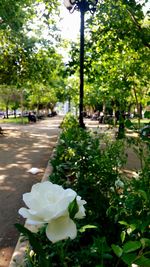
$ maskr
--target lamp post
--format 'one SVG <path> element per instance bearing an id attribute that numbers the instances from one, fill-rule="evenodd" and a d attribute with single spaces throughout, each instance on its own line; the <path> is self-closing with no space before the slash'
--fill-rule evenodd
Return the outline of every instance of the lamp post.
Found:
<path id="1" fill-rule="evenodd" d="M 83 119 L 83 107 L 84 89 L 84 16 L 86 11 L 90 11 L 93 14 L 96 9 L 96 5 L 98 1 L 99 0 L 64 0 L 64 4 L 68 10 L 72 13 L 76 10 L 80 11 L 80 33 L 80 94 L 79 113 L 79 123 L 80 127 L 85 128 L 85 125 Z"/>

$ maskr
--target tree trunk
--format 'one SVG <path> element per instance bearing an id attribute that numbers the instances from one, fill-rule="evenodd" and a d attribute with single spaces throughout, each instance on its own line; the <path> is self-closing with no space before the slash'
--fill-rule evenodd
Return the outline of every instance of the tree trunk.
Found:
<path id="1" fill-rule="evenodd" d="M 138 128 L 140 128 L 140 124 L 141 112 L 140 103 L 138 101 L 137 92 L 136 94 L 136 90 L 134 87 L 133 90 L 135 97 L 136 105 L 138 116 Z"/>
<path id="2" fill-rule="evenodd" d="M 16 118 L 16 110 L 14 110 L 14 118 Z"/>
<path id="3" fill-rule="evenodd" d="M 6 118 L 8 119 L 9 118 L 8 111 L 8 105 L 6 105 Z"/>
<path id="4" fill-rule="evenodd" d="M 37 116 L 39 116 L 39 101 L 37 104 Z"/>
<path id="5" fill-rule="evenodd" d="M 20 96 L 21 104 L 21 115 L 22 125 L 24 123 L 23 118 L 23 112 L 24 108 L 23 103 L 23 91 L 22 91 Z"/>

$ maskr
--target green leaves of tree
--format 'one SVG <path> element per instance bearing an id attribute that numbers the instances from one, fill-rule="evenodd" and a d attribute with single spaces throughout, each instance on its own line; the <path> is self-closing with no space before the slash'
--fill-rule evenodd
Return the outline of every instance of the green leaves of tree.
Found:
<path id="1" fill-rule="evenodd" d="M 144 106 L 148 91 L 150 70 L 145 68 L 144 66 L 149 66 L 149 51 L 150 29 L 148 26 L 145 30 L 142 26 L 144 19 L 144 15 L 141 5 L 137 4 L 137 1 L 109 1 L 99 1 L 95 14 L 87 20 L 86 27 L 88 34 L 85 43 L 85 92 L 84 96 L 85 100 L 85 105 L 97 107 L 96 106 L 95 102 L 113 106 L 114 110 L 119 104 L 123 111 L 128 104 L 129 108 L 131 103 L 137 106 L 138 112 L 140 104 Z M 78 47 L 74 44 L 71 53 L 72 58 L 70 65 L 71 70 L 77 69 L 78 56 L 79 54 Z"/>
<path id="2" fill-rule="evenodd" d="M 36 6 L 40 6 L 40 4 L 45 4 L 45 6 L 48 12 L 50 13 L 53 11 L 52 10 L 56 9 L 58 5 L 58 1 L 37 0 L 17 0 L 19 1 L 13 0 L 0 0 L 0 29 L 7 29 L 11 30 L 15 33 L 16 31 L 16 33 L 21 30 L 25 23 L 26 22 L 34 16 L 35 18 L 36 14 L 35 9 Z M 48 20 L 48 15 L 47 18 Z"/>

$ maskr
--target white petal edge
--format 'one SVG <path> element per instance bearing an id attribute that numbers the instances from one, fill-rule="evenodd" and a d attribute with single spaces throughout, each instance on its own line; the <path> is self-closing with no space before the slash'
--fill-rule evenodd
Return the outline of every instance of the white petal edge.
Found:
<path id="1" fill-rule="evenodd" d="M 36 225 L 43 224 L 43 221 L 39 218 L 36 216 L 30 214 L 28 209 L 24 208 L 20 208 L 18 212 L 21 216 L 27 219 L 27 223 Z"/>

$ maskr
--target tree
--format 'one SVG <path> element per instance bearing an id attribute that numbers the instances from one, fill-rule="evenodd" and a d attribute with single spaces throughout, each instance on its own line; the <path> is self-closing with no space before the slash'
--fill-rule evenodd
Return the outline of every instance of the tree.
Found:
<path id="1" fill-rule="evenodd" d="M 13 109 L 15 110 L 19 105 L 19 100 L 18 102 L 19 96 L 19 95 L 16 91 L 14 87 L 10 86 L 0 86 L 0 101 L 1 105 L 5 107 L 6 117 L 7 119 L 9 116 L 8 111 L 10 106 L 14 107 Z"/>
<path id="2" fill-rule="evenodd" d="M 40 8 L 40 6 L 44 5 L 43 12 L 43 16 L 44 16 L 47 23 L 51 16 L 52 11 L 57 9 L 59 3 L 58 1 L 54 1 L 40 0 L 41 1 L 35 0 L 17 0 L 19 1 L 13 0 L 0 0 L 0 29 L 9 29 L 13 31 L 13 33 L 20 31 L 28 20 L 36 16 L 37 14 L 37 8 Z"/>
<path id="3" fill-rule="evenodd" d="M 121 114 L 128 110 L 132 103 L 136 103 L 137 109 L 140 117 L 142 109 L 141 108 L 144 103 L 143 98 L 147 98 L 149 90 L 150 67 L 149 62 L 150 27 L 148 23 L 145 23 L 145 19 L 149 12 L 145 16 L 142 10 L 142 6 L 133 0 L 129 1 L 123 0 L 114 1 L 99 1 L 97 6 L 96 13 L 88 18 L 86 25 L 85 56 L 85 93 L 84 104 L 89 106 L 90 105 L 94 108 L 98 107 L 104 110 L 112 105 L 114 115 L 118 108 Z M 73 44 L 73 48 L 71 52 L 71 59 L 68 65 L 73 73 L 77 68 L 78 62 L 77 55 L 79 55 L 79 50 L 78 45 Z M 148 1 L 144 1 L 143 5 Z"/>
<path id="4" fill-rule="evenodd" d="M 63 67 L 64 67 L 61 56 L 56 51 L 55 46 L 57 46 L 58 40 L 58 34 L 51 34 L 51 40 L 46 40 L 41 34 L 42 29 L 46 29 L 47 33 L 53 28 L 56 30 L 55 22 L 53 14 L 57 12 L 58 2 L 54 1 L 49 2 L 45 0 L 46 1 L 23 1 L 19 7 L 15 2 L 11 13 L 2 12 L 2 15 L 0 25 L 0 34 L 1 38 L 0 45 L 0 69 L 1 73 L 0 80 L 0 86 L 11 88 L 11 87 L 15 88 L 17 94 L 21 96 L 23 91 L 26 90 L 27 94 L 25 95 L 29 96 L 29 92 L 33 92 L 33 88 L 38 87 L 37 84 L 44 88 L 52 86 L 54 88 L 58 87 L 62 82 L 61 76 L 63 72 Z M 40 16 L 43 24 L 38 26 L 37 30 L 34 29 L 32 35 L 35 33 L 35 37 L 28 37 L 29 30 L 31 36 L 32 24 L 36 14 L 38 20 Z M 1 4 L 5 12 L 9 1 Z M 11 16 L 16 13 L 15 21 L 16 25 L 13 25 L 13 19 L 11 21 Z M 26 18 L 24 18 L 19 16 L 22 14 L 26 14 Z M 54 83 L 53 79 L 57 80 L 57 87 Z M 34 92 L 38 94 L 38 88 Z M 10 6 L 14 3 L 10 1 Z M 20 97 L 20 102 L 22 102 L 22 97 Z M 34 99 L 39 97 L 35 95 Z M 32 9 L 33 14 L 30 13 Z M 19 24 L 20 19 L 22 23 Z M 7 89 L 5 93 L 7 96 Z M 11 26 L 9 22 L 12 22 Z M 63 91 L 61 87 L 61 92 Z"/>

